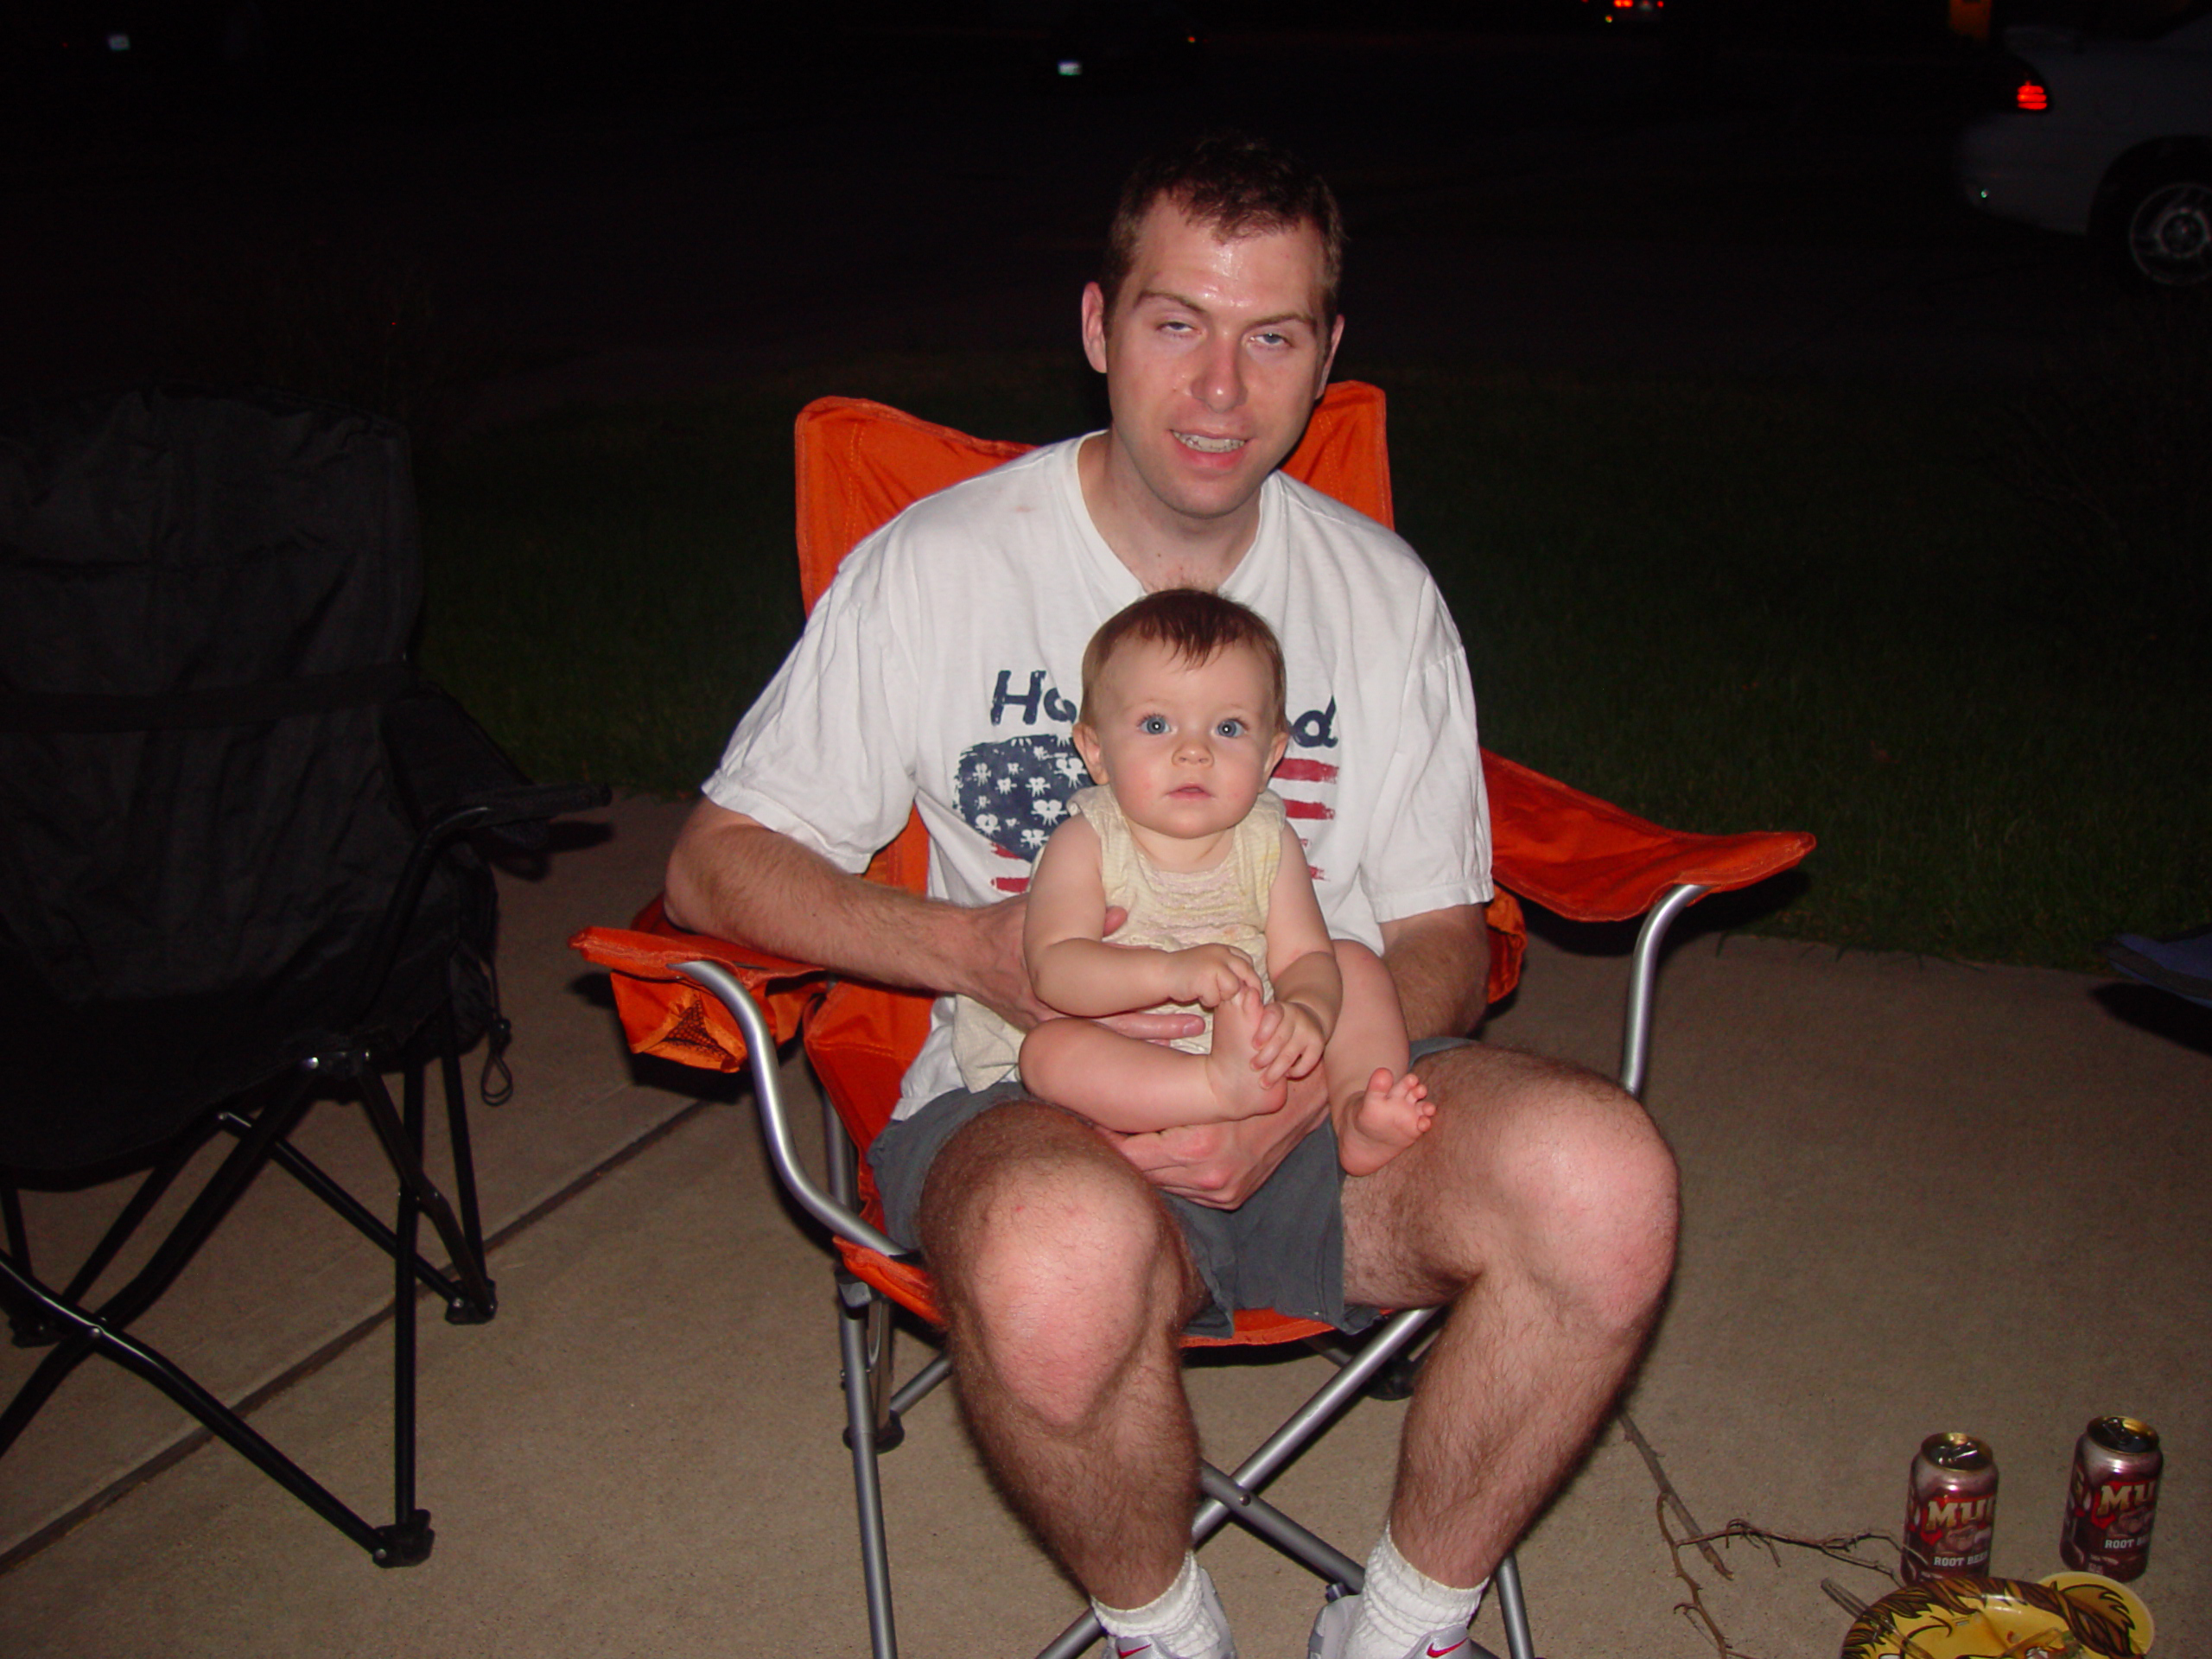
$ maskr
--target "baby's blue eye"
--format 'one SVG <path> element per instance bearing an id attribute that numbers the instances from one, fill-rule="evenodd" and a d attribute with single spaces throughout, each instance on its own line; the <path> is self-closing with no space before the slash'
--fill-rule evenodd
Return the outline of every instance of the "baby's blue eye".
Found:
<path id="1" fill-rule="evenodd" d="M 1247 728 L 1241 720 L 1230 716 L 1220 721 L 1216 728 L 1217 734 L 1224 738 L 1234 739 L 1244 734 Z"/>
<path id="2" fill-rule="evenodd" d="M 1157 735 L 1163 734 L 1168 730 L 1168 724 L 1163 716 L 1154 715 L 1141 717 L 1139 729 L 1146 734 Z"/>

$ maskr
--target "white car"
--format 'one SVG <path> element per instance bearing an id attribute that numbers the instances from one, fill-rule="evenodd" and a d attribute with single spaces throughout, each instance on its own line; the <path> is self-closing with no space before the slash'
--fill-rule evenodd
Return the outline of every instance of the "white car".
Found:
<path id="1" fill-rule="evenodd" d="M 2004 31 L 2012 70 L 2010 106 L 1967 127 L 1956 149 L 1956 175 L 1969 204 L 1999 217 L 2093 237 L 2131 274 L 2153 283 L 2177 287 L 2212 283 L 2212 0 L 2199 0 L 2133 37 L 2101 36 L 2051 26 L 2022 25 Z"/>

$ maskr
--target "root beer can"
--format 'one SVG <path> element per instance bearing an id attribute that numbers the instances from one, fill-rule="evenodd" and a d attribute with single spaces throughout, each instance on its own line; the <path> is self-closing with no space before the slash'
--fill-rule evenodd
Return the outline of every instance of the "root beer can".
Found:
<path id="1" fill-rule="evenodd" d="M 1929 1436 L 1911 1464 L 1900 1572 L 1901 1581 L 1909 1585 L 1939 1577 L 1986 1576 L 1990 1559 L 1999 1477 L 1993 1456 L 1986 1443 L 1965 1433 L 1953 1433 Z"/>
<path id="2" fill-rule="evenodd" d="M 2124 1581 L 2139 1577 L 2146 1564 L 2164 1459 L 2157 1432 L 2145 1423 L 2126 1416 L 2106 1416 L 2091 1421 L 2077 1443 L 2060 1545 L 2061 1556 L 2069 1567 Z"/>

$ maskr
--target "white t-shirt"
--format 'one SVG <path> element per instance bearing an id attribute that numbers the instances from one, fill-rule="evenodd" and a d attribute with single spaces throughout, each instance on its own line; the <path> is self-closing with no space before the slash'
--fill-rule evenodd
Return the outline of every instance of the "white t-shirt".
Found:
<path id="1" fill-rule="evenodd" d="M 1081 495 L 1074 440 L 1034 451 L 914 505 L 853 550 L 812 613 L 803 638 L 734 733 L 704 793 L 857 874 L 918 806 L 931 841 L 928 893 L 961 905 L 989 904 L 1026 889 L 1028 868 L 1087 774 L 1071 742 L 1084 649 L 1097 626 L 1144 591 L 1094 527 Z M 1380 923 L 1491 898 L 1488 822 L 1465 652 L 1427 570 L 1400 537 L 1354 511 L 1277 473 L 1262 487 L 1255 541 L 1220 590 L 1268 620 L 1285 648 L 1291 744 L 1272 781 L 1306 849 L 1330 931 L 1381 950 Z M 961 1084 L 950 1043 L 952 998 L 938 1000 L 930 1039 L 906 1077 L 898 1116 Z"/>

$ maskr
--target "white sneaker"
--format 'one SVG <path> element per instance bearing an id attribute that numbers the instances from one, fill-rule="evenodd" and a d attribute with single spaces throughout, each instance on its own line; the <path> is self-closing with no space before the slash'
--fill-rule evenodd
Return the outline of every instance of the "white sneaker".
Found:
<path id="1" fill-rule="evenodd" d="M 1107 1631 L 1100 1652 L 1103 1659 L 1237 1659 L 1233 1639 L 1228 1633 L 1228 1624 L 1210 1576 L 1201 1569 L 1200 1591 L 1204 1604 L 1212 1616 L 1216 1626 L 1224 1633 L 1219 1642 L 1190 1652 L 1170 1649 L 1146 1637 L 1118 1637 Z"/>
<path id="2" fill-rule="evenodd" d="M 1315 1623 L 1308 1643 L 1307 1659 L 1345 1659 L 1351 1632 L 1360 1609 L 1361 1597 L 1348 1594 L 1325 1603 Z M 1464 1626 L 1433 1632 L 1408 1649 L 1403 1659 L 1468 1659 L 1471 1644 L 1467 1627 Z"/>

